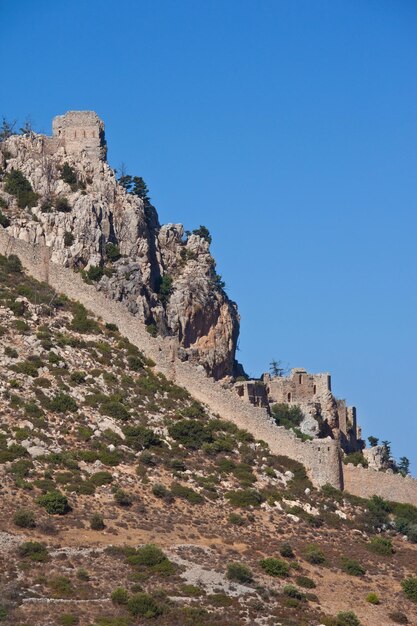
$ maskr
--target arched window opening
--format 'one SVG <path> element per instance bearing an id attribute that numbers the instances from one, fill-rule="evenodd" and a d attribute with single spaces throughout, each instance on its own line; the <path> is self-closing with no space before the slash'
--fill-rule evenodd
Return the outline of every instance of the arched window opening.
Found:
<path id="1" fill-rule="evenodd" d="M 313 394 L 315 395 L 317 390 L 316 387 L 316 385 L 314 385 L 313 388 Z"/>
<path id="2" fill-rule="evenodd" d="M 288 402 L 291 402 L 291 393 L 289 392 L 287 396 Z"/>
<path id="3" fill-rule="evenodd" d="M 299 384 L 302 384 L 302 376 L 300 373 L 299 378 Z"/>

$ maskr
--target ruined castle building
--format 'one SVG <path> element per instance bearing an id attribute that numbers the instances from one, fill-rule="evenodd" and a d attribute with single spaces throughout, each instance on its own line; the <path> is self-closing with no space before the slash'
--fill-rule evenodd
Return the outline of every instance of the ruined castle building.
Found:
<path id="1" fill-rule="evenodd" d="M 331 377 L 329 373 L 312 374 L 301 368 L 294 368 L 288 377 L 272 377 L 268 374 L 264 374 L 261 381 L 252 380 L 235 383 L 235 390 L 242 399 L 254 405 L 267 408 L 275 404 L 287 404 L 291 406 L 298 406 L 304 414 L 304 419 L 301 425 L 302 432 L 314 436 L 322 436 L 329 435 L 333 438 L 339 440 L 342 448 L 346 453 L 362 449 L 361 431 L 357 424 L 355 407 L 347 406 L 345 400 L 335 398 L 331 391 Z"/>
<path id="2" fill-rule="evenodd" d="M 105 161 L 107 154 L 107 145 L 105 140 L 104 123 L 94 111 L 70 111 L 65 114 L 56 116 L 53 120 L 52 126 L 53 132 L 53 138 L 59 142 L 59 146 L 64 147 L 67 154 L 78 154 L 83 150 L 88 154 L 99 158 Z"/>

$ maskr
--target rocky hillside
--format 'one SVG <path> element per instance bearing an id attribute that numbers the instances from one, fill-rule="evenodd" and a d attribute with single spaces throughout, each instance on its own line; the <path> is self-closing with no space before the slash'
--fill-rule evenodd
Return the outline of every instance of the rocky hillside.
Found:
<path id="1" fill-rule="evenodd" d="M 174 224 L 160 226 L 155 208 L 151 204 L 142 178 L 123 176 L 118 183 L 115 173 L 103 159 L 103 150 L 96 154 L 84 150 L 68 152 L 51 138 L 32 133 L 10 137 L 2 143 L 0 154 L 0 208 L 2 212 L 2 223 L 14 237 L 35 243 L 45 244 L 50 248 L 52 261 L 85 273 L 85 280 L 93 282 L 110 297 L 124 302 L 129 310 L 143 319 L 152 334 L 172 335 L 178 337 L 180 357 L 200 364 L 217 379 L 236 373 L 235 353 L 239 328 L 239 318 L 236 305 L 226 295 L 209 249 L 210 235 L 204 227 L 185 235 L 182 225 Z"/>
<path id="2" fill-rule="evenodd" d="M 266 626 L 374 626 L 417 623 L 417 533 L 417 508 L 376 499 L 362 500 L 331 488 L 313 489 L 299 463 L 270 454 L 268 446 L 202 406 L 185 391 L 154 371 L 153 363 L 125 339 L 114 325 L 102 323 L 76 302 L 72 302 L 24 275 L 17 257 L 0 257 L 0 462 L 2 505 L 0 509 L 0 622 L 8 626 L 133 626 L 140 624 L 211 626 L 261 625 Z M 200 237 L 191 240 L 203 247 Z"/>

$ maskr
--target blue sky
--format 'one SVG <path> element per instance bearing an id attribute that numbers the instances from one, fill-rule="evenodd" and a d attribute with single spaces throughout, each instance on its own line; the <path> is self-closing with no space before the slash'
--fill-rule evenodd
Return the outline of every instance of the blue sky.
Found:
<path id="1" fill-rule="evenodd" d="M 416 316 L 417 138 L 417 3 L 413 0 L 152 0 L 71 0 L 0 0 L 2 77 L 0 91 L 0 115 L 21 120 L 30 115 L 39 131 L 49 133 L 52 116 L 73 109 L 94 109 L 105 120 L 110 162 L 116 168 L 123 160 L 131 173 L 145 177 L 162 222 L 182 222 L 189 230 L 205 223 L 213 234 L 212 248 L 231 297 L 238 302 L 242 320 L 238 356 L 250 374 L 259 376 L 273 358 L 314 372 L 331 371 L 334 392 L 356 406 L 365 437 L 371 434 L 391 441 L 395 456 L 408 455 L 417 474 Z"/>

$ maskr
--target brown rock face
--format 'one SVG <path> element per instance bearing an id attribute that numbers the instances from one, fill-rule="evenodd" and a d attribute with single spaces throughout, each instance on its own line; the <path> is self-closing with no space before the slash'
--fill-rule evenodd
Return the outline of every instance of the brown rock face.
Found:
<path id="1" fill-rule="evenodd" d="M 52 261 L 78 271 L 100 266 L 105 273 L 96 282 L 97 289 L 103 291 L 108 297 L 122 301 L 131 312 L 141 317 L 151 331 L 176 336 L 178 340 L 180 358 L 202 364 L 208 373 L 218 379 L 234 373 L 236 344 L 239 331 L 239 317 L 236 304 L 231 302 L 216 279 L 215 264 L 206 239 L 197 235 L 185 236 L 182 225 L 160 225 L 156 211 L 146 200 L 126 192 L 105 160 L 104 124 L 91 112 L 72 112 L 56 119 L 52 138 L 33 133 L 8 138 L 1 146 L 0 165 L 4 172 L 0 188 L 0 193 L 7 206 L 3 210 L 11 222 L 8 231 L 13 237 L 50 247 Z M 8 174 L 17 169 L 29 180 L 39 199 L 32 208 L 19 208 L 16 196 L 6 193 Z M 63 169 L 66 163 L 75 175 L 76 182 L 66 182 Z M 120 252 L 119 259 L 109 253 L 109 244 L 114 244 Z M 68 208 L 59 210 L 60 202 L 65 197 Z"/>

